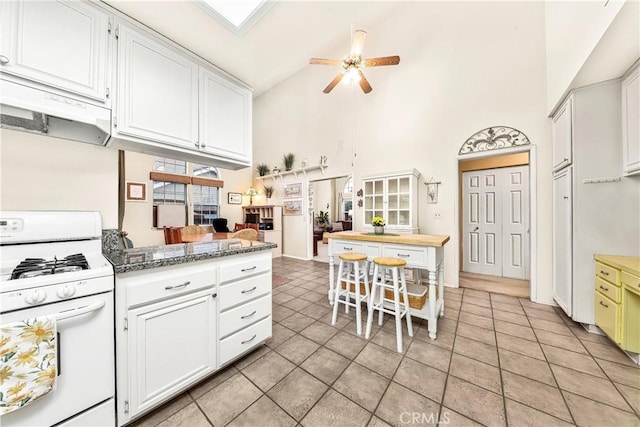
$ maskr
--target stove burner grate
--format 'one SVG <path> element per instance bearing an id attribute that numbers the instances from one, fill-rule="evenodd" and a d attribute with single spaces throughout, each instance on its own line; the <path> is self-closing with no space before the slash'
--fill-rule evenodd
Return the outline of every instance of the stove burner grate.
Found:
<path id="1" fill-rule="evenodd" d="M 89 269 L 88 263 L 84 255 L 80 253 L 66 256 L 62 260 L 55 257 L 51 260 L 46 260 L 42 258 L 27 258 L 20 263 L 12 272 L 11 279 L 18 279 L 35 277 L 43 275 L 48 275 Z"/>

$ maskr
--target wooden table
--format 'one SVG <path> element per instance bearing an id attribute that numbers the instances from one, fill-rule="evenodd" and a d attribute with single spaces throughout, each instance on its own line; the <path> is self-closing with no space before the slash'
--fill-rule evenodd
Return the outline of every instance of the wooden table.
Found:
<path id="1" fill-rule="evenodd" d="M 428 330 L 430 339 L 436 339 L 437 325 L 437 318 L 444 316 L 444 294 L 443 275 L 444 245 L 449 241 L 450 237 L 446 235 L 402 234 L 393 234 L 375 235 L 371 233 L 352 231 L 330 233 L 328 250 L 330 269 L 330 283 L 328 295 L 330 302 L 333 302 L 334 279 L 334 257 L 343 253 L 362 253 L 367 255 L 369 260 L 382 256 L 405 259 L 407 262 L 406 267 L 428 271 L 428 299 L 423 308 L 419 310 L 411 308 L 411 315 L 428 320 Z"/>
<path id="2" fill-rule="evenodd" d="M 181 239 L 182 243 L 192 243 L 208 241 L 216 240 L 227 239 L 229 233 L 206 233 L 202 234 L 195 234 L 181 235 Z"/>

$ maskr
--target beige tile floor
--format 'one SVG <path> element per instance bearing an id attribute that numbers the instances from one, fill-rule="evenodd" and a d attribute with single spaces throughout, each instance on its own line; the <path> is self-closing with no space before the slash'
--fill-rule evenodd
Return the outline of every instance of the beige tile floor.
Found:
<path id="1" fill-rule="evenodd" d="M 336 326 L 331 326 L 330 307 L 326 299 L 328 265 L 320 262 L 274 259 L 274 273 L 292 280 L 273 290 L 273 336 L 264 346 L 184 393 L 135 423 L 136 426 L 349 426 L 434 425 L 438 418 L 444 426 L 566 426 L 640 426 L 640 370 L 605 337 L 587 333 L 557 309 L 512 297 L 468 289 L 445 289 L 445 316 L 438 324 L 438 339 L 429 341 L 425 323 L 415 320 L 413 338 L 408 337 L 405 330 L 403 354 L 395 353 L 394 323 L 387 318 L 382 327 L 376 327 L 369 342 L 355 335 L 354 313 L 340 315 Z"/>

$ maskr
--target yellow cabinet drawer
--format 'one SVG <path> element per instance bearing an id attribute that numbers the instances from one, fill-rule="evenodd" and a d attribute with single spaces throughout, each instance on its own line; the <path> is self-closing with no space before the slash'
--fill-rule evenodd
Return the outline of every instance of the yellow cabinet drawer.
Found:
<path id="1" fill-rule="evenodd" d="M 620 305 L 614 302 L 598 292 L 595 292 L 595 313 L 596 325 L 601 329 L 612 339 L 618 344 L 621 344 L 620 335 Z"/>
<path id="2" fill-rule="evenodd" d="M 640 277 L 631 274 L 624 271 L 622 271 L 621 276 L 621 281 L 623 285 L 631 291 L 635 293 L 640 295 Z"/>
<path id="3" fill-rule="evenodd" d="M 615 302 L 620 304 L 621 300 L 621 288 L 614 285 L 607 281 L 602 279 L 600 276 L 596 276 L 595 281 L 595 290 L 605 295 Z"/>
<path id="4" fill-rule="evenodd" d="M 617 269 L 596 261 L 596 275 L 612 283 L 617 286 L 620 286 L 620 270 Z"/>

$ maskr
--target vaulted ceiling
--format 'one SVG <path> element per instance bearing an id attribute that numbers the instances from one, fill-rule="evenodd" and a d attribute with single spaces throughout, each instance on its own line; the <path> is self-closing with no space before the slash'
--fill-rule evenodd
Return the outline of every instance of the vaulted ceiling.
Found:
<path id="1" fill-rule="evenodd" d="M 342 59 L 349 49 L 352 30 L 363 29 L 370 32 L 364 52 L 368 56 L 378 56 L 389 53 L 375 51 L 376 38 L 383 38 L 384 34 L 376 33 L 374 28 L 377 22 L 403 6 L 403 2 L 389 1 L 334 1 L 277 1 L 269 10 L 244 36 L 237 36 L 191 1 L 183 0 L 164 1 L 150 0 L 105 0 L 108 4 L 169 38 L 243 81 L 254 88 L 254 96 L 260 95 L 308 65 L 310 57 Z"/>

